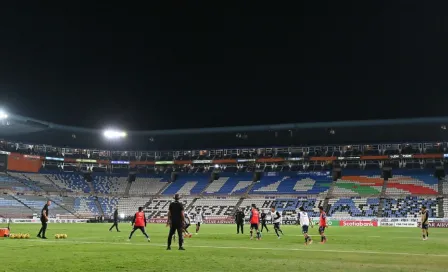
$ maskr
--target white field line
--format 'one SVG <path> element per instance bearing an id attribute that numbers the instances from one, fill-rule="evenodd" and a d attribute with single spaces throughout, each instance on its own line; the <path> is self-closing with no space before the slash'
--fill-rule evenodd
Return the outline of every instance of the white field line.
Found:
<path id="1" fill-rule="evenodd" d="M 312 249 L 313 246 L 308 247 L 304 248 L 274 248 L 252 247 L 243 247 L 221 246 L 216 246 L 200 245 L 192 246 L 188 245 L 188 248 L 200 248 L 223 249 L 228 249 L 232 250 L 236 249 L 249 250 L 262 250 L 285 251 L 297 251 L 318 252 L 337 253 L 360 254 L 388 255 L 409 256 L 441 257 L 446 258 L 448 255 L 444 254 L 427 254 L 417 253 L 395 252 L 364 251 L 335 250 L 321 249 Z M 95 244 L 116 245 L 139 246 L 151 246 L 166 247 L 166 244 L 149 243 L 145 244 L 134 244 L 130 242 L 104 242 L 82 241 L 75 241 L 63 240 L 57 241 L 32 239 L 23 241 L 39 242 L 44 244 L 46 243 L 50 244 L 57 243 L 85 244 Z M 175 251 L 177 245 L 173 243 Z"/>

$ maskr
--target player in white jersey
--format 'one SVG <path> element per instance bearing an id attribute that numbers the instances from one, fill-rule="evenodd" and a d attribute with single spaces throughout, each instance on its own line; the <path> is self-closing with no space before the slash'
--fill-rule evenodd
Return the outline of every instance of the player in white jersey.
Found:
<path id="1" fill-rule="evenodd" d="M 298 222 L 302 227 L 302 232 L 305 238 L 305 245 L 309 245 L 313 242 L 311 238 L 308 234 L 308 229 L 311 222 L 311 227 L 313 227 L 312 222 L 307 212 L 306 213 L 303 207 L 300 207 L 299 209 L 298 218 Z"/>
<path id="2" fill-rule="evenodd" d="M 275 210 L 275 207 L 271 207 L 271 219 L 273 223 L 274 227 L 274 229 L 279 240 L 280 238 L 279 231 L 283 236 L 283 233 L 280 227 L 280 225 L 282 221 L 282 217 L 281 213 Z"/>
<path id="3" fill-rule="evenodd" d="M 194 219 L 195 217 L 196 228 L 196 232 L 195 234 L 197 235 L 200 229 L 201 225 L 203 222 L 204 218 L 203 213 L 199 207 L 197 210 Z"/>
<path id="4" fill-rule="evenodd" d="M 191 235 L 188 230 L 188 229 L 191 223 L 191 220 L 189 214 L 186 212 L 184 212 L 184 217 L 185 223 L 183 231 L 184 233 L 184 237 L 190 237 L 191 239 Z"/>

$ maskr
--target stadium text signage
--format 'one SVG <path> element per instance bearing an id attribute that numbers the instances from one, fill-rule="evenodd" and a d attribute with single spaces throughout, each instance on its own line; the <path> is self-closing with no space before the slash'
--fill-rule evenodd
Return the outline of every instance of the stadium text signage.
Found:
<path id="1" fill-rule="evenodd" d="M 403 154 L 399 155 L 390 155 L 389 158 L 392 159 L 408 158 L 413 158 L 413 155 L 411 154 Z"/>
<path id="2" fill-rule="evenodd" d="M 376 221 L 367 221 L 349 220 L 344 220 L 340 221 L 340 226 L 351 227 L 376 227 L 378 226 L 378 222 Z"/>
<path id="3" fill-rule="evenodd" d="M 209 164 L 213 162 L 212 160 L 194 160 L 193 163 L 196 164 Z"/>
<path id="4" fill-rule="evenodd" d="M 130 164 L 130 162 L 128 161 L 111 161 L 111 164 Z"/>
<path id="5" fill-rule="evenodd" d="M 49 157 L 46 157 L 45 160 L 61 161 L 64 161 L 64 158 Z"/>
<path id="6" fill-rule="evenodd" d="M 155 164 L 158 165 L 165 165 L 174 164 L 174 161 L 156 161 Z"/>

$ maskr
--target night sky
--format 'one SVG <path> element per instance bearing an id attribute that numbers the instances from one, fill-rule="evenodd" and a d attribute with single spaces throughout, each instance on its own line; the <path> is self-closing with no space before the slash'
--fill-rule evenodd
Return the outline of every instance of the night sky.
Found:
<path id="1" fill-rule="evenodd" d="M 445 104 L 448 97 L 448 22 L 446 1 L 354 1 L 354 5 L 337 1 L 308 1 L 295 6 L 254 6 L 242 3 L 237 7 L 204 6 L 186 1 L 168 2 L 163 6 L 139 6 L 114 5 L 114 1 L 105 5 L 78 5 L 64 6 L 65 1 L 58 6 L 29 5 L 2 7 L 0 17 L 0 104 L 11 112 L 59 124 L 101 128 L 112 125 L 130 130 L 225 126 L 284 123 L 448 115 Z"/>

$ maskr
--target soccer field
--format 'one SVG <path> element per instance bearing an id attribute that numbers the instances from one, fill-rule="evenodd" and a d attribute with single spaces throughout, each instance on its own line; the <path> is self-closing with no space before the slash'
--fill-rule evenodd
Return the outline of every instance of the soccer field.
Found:
<path id="1" fill-rule="evenodd" d="M 272 232 L 264 233 L 261 241 L 250 240 L 247 228 L 244 235 L 237 235 L 235 225 L 203 225 L 199 235 L 186 239 L 185 245 L 186 251 L 177 251 L 177 243 L 173 243 L 172 251 L 166 251 L 167 229 L 164 225 L 149 224 L 147 230 L 151 237 L 151 243 L 147 242 L 140 232 L 136 232 L 131 242 L 126 241 L 132 226 L 122 223 L 120 227 L 121 233 L 107 231 L 110 224 L 50 224 L 46 240 L 34 238 L 41 225 L 31 224 L 13 225 L 11 233 L 30 233 L 33 238 L 28 240 L 8 239 L 0 238 L 0 271 L 67 271 L 246 271 L 378 271 L 447 271 L 448 263 L 448 229 L 431 229 L 429 241 L 422 241 L 419 228 L 330 227 L 327 232 L 328 243 L 323 245 L 318 243 L 317 228 L 310 229 L 315 243 L 309 246 L 304 246 L 300 226 L 283 226 L 285 235 L 279 241 Z M 69 234 L 67 240 L 56 240 L 53 235 L 59 233 Z"/>

